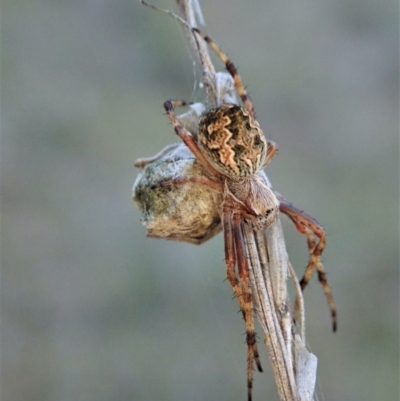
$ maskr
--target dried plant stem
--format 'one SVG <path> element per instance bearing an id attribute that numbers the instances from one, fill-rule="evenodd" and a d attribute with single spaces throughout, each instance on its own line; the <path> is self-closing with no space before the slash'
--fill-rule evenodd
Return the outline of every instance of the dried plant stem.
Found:
<path id="1" fill-rule="evenodd" d="M 197 21 L 204 25 L 204 20 L 201 11 L 200 6 L 197 0 L 176 0 L 182 17 L 187 23 L 189 25 L 183 25 L 186 35 L 190 44 L 192 48 L 193 54 L 197 57 L 200 64 L 202 68 L 203 73 L 207 72 L 211 76 L 215 76 L 215 69 L 213 65 L 209 56 L 207 46 L 205 42 L 201 40 L 196 40 L 191 28 L 198 26 Z"/>
<path id="2" fill-rule="evenodd" d="M 270 271 L 271 266 L 268 262 L 266 245 L 263 233 L 259 232 L 254 232 L 249 225 L 243 225 L 243 229 L 246 240 L 251 269 L 250 274 L 253 301 L 255 306 L 257 316 L 264 333 L 264 339 L 273 369 L 280 399 L 283 401 L 298 401 L 297 389 L 293 369 L 291 344 L 287 344 L 283 335 L 281 323 L 282 319 L 278 317 L 276 304 Z M 274 224 L 280 226 L 279 220 Z"/>

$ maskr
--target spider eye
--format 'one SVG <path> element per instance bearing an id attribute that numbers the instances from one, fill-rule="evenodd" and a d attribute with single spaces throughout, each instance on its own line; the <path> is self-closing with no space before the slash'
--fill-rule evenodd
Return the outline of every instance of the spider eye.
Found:
<path id="1" fill-rule="evenodd" d="M 256 137 L 255 135 L 254 141 L 254 145 L 259 146 L 261 142 L 260 139 L 261 138 L 257 135 Z"/>

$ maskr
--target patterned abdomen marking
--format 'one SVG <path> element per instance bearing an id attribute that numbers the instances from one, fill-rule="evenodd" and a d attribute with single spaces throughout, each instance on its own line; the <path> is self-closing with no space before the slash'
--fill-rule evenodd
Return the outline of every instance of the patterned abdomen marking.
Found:
<path id="1" fill-rule="evenodd" d="M 216 170 L 232 179 L 253 175 L 262 168 L 265 158 L 267 145 L 262 131 L 257 121 L 249 115 L 247 111 L 237 105 L 231 104 L 226 104 L 219 107 L 208 110 L 202 115 L 199 125 L 199 145 L 204 155 Z"/>

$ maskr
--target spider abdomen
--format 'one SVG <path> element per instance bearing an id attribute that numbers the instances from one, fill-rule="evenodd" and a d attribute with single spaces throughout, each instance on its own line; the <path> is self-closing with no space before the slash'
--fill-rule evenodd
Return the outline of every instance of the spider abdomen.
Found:
<path id="1" fill-rule="evenodd" d="M 242 177 L 251 176 L 261 169 L 265 160 L 267 145 L 261 128 L 256 120 L 244 109 L 237 105 L 231 104 L 225 104 L 207 111 L 201 116 L 199 124 L 198 142 L 203 153 L 209 162 L 216 170 L 232 179 L 236 179 Z"/>

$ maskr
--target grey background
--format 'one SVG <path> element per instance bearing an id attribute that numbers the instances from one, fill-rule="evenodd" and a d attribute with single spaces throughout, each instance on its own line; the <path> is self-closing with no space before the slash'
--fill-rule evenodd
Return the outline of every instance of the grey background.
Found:
<path id="1" fill-rule="evenodd" d="M 176 139 L 161 106 L 167 98 L 203 99 L 200 90 L 193 91 L 193 68 L 184 36 L 174 20 L 139 5 L 136 0 L 3 0 L 2 19 L 1 257 L 2 401 L 246 400 L 244 326 L 225 276 L 222 235 L 201 246 L 148 239 L 131 199 L 131 188 L 137 172 L 133 166 L 135 158 L 151 155 Z M 361 0 L 216 1 L 204 0 L 202 6 L 207 23 L 205 30 L 235 61 L 255 103 L 258 119 L 267 136 L 279 143 L 279 154 L 267 169 L 275 188 L 325 226 L 328 240 L 324 260 L 338 309 L 339 331 L 333 335 L 326 301 L 315 276 L 306 292 L 308 346 L 319 358 L 319 400 L 398 400 L 398 322 L 399 312 L 398 261 L 398 2 Z M 301 275 L 307 260 L 306 243 L 287 220 L 283 217 L 289 256 Z M 262 360 L 266 373 L 255 373 L 254 400 L 278 400 L 267 356 L 263 349 Z M 156 4 L 173 9 L 173 0 L 160 1 Z"/>

